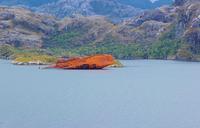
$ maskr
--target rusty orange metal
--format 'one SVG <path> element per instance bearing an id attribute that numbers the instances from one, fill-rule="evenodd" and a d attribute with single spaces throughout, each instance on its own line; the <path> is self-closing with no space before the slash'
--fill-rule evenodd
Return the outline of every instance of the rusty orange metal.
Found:
<path id="1" fill-rule="evenodd" d="M 69 59 L 65 60 L 67 59 L 62 59 L 58 60 L 56 64 L 49 67 L 50 68 L 67 69 L 102 69 L 108 66 L 115 64 L 115 60 L 113 56 L 108 54 L 99 54 L 101 55 L 96 55 L 81 57 L 73 58 Z"/>

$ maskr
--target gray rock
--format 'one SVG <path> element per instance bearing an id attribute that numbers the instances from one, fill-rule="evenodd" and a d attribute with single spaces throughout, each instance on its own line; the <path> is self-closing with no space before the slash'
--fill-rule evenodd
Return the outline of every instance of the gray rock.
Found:
<path id="1" fill-rule="evenodd" d="M 43 42 L 43 38 L 48 35 L 52 33 L 53 33 L 56 28 L 58 23 L 57 22 L 53 17 L 41 15 L 34 13 L 29 10 L 19 7 L 0 7 L 0 44 L 9 44 L 18 47 L 41 47 Z"/>

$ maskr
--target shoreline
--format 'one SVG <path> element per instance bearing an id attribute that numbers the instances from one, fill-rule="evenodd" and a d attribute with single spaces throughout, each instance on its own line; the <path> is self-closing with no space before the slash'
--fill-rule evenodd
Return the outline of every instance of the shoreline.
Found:
<path id="1" fill-rule="evenodd" d="M 116 60 L 123 61 L 136 61 L 140 60 L 138 61 L 142 60 L 140 61 L 144 60 L 149 61 L 147 60 L 152 61 L 172 61 L 179 62 L 183 62 L 194 63 L 192 62 L 200 63 L 200 61 L 189 61 L 174 59 L 118 59 Z M 24 63 L 22 62 L 13 62 L 13 60 L 11 59 L 6 59 L 0 58 L 0 60 L 9 61 L 11 64 L 16 65 L 50 65 L 53 63 L 46 63 L 35 61 L 36 62 L 32 61 L 34 62 L 28 62 L 30 63 L 25 62 L 24 64 L 15 64 L 18 63 Z"/>

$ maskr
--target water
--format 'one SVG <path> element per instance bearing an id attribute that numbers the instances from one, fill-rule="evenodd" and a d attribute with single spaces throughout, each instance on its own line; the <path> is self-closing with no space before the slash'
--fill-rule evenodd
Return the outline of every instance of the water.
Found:
<path id="1" fill-rule="evenodd" d="M 195 63 L 168 61 L 138 60 L 132 61 L 123 61 L 125 68 L 117 69 L 111 69 L 92 71 L 53 70 L 39 70 L 37 66 L 15 66 L 8 63 L 10 62 L 0 60 L 0 128 L 200 128 L 200 63 Z"/>

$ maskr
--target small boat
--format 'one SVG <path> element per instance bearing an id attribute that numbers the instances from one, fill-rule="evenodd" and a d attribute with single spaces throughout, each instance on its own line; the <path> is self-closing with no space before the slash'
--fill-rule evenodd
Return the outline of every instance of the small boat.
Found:
<path id="1" fill-rule="evenodd" d="M 49 67 L 48 68 L 66 69 L 102 69 L 109 66 L 113 65 L 116 62 L 113 56 L 112 55 L 104 54 L 99 54 L 101 55 L 96 55 L 90 56 L 80 57 L 68 59 L 62 59 L 58 60 L 56 64 Z"/>

